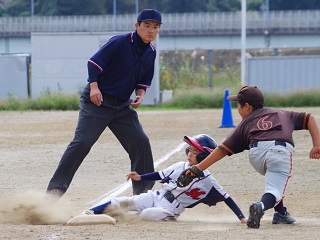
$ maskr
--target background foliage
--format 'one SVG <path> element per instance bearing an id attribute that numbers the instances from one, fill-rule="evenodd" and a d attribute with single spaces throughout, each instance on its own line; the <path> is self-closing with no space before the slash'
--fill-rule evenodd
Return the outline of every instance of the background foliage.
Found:
<path id="1" fill-rule="evenodd" d="M 0 16 L 31 16 L 31 2 L 33 1 L 34 11 L 34 15 L 43 16 L 66 15 L 94 15 L 113 14 L 113 0 L 67 0 L 69 1 L 62 0 L 0 0 Z M 204 12 L 219 12 L 240 11 L 241 7 L 241 0 L 157 0 L 138 0 L 139 10 L 146 8 L 154 8 L 164 13 Z M 269 0 L 269 10 L 297 10 L 320 9 L 320 0 Z M 130 14 L 135 13 L 136 5 L 136 0 L 116 0 L 116 12 L 119 14 Z M 247 7 L 248 11 L 256 11 L 263 10 L 265 0 L 247 0 Z"/>
<path id="2" fill-rule="evenodd" d="M 221 108 L 223 105 L 225 90 L 228 89 L 230 94 L 236 94 L 241 87 L 240 56 L 240 50 L 213 50 L 213 65 L 208 64 L 208 50 L 195 50 L 191 51 L 160 51 L 160 90 L 173 90 L 173 97 L 170 101 L 159 104 L 155 106 L 143 106 L 138 109 L 183 109 L 206 108 Z M 7 99 L 0 101 L 0 111 L 7 110 L 14 110 L 18 111 L 31 110 L 75 110 L 79 109 L 79 99 L 81 91 L 77 94 L 73 95 L 64 95 L 58 92 L 52 93 L 48 90 L 40 97 L 36 99 L 18 99 L 12 96 L 8 96 Z M 265 97 L 266 106 L 273 107 L 305 107 L 320 106 L 320 89 L 316 89 L 308 91 L 298 92 L 287 95 L 266 94 Z M 279 56 L 304 55 L 320 55 L 320 49 L 289 49 L 279 49 L 276 53 L 271 49 L 248 50 L 248 54 L 252 56 L 272 56 L 276 54 Z M 212 85 L 209 84 L 209 71 L 211 69 L 213 74 Z"/>

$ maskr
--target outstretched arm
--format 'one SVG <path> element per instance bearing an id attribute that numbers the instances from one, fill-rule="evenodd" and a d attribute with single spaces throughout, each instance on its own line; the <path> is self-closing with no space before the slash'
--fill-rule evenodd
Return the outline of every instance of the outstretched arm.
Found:
<path id="1" fill-rule="evenodd" d="M 227 155 L 228 154 L 219 147 L 216 148 L 202 161 L 198 164 L 196 165 L 198 169 L 202 171 L 206 169 L 213 164 L 221 159 Z"/>
<path id="2" fill-rule="evenodd" d="M 309 157 L 312 159 L 319 159 L 320 157 L 320 134 L 318 126 L 314 117 L 314 116 L 311 115 L 309 118 L 308 125 L 309 132 L 311 136 L 313 142 L 313 146 L 310 152 Z"/>
<path id="3" fill-rule="evenodd" d="M 234 212 L 241 222 L 242 223 L 246 223 L 247 221 L 244 215 L 238 206 L 231 197 L 228 197 L 228 198 L 224 200 L 224 201 L 233 212 Z"/>
<path id="4" fill-rule="evenodd" d="M 153 180 L 151 181 L 161 180 L 160 174 L 157 172 L 153 172 L 141 175 L 140 175 L 136 172 L 132 172 L 130 173 L 126 176 L 128 181 L 130 179 L 137 181 L 144 180 Z"/>

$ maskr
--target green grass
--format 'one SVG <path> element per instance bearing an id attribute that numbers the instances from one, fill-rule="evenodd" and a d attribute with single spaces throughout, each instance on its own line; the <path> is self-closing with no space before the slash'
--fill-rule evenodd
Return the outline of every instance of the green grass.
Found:
<path id="1" fill-rule="evenodd" d="M 76 94 L 72 95 L 64 95 L 60 93 L 55 93 L 51 94 L 47 93 L 35 99 L 20 99 L 10 96 L 9 96 L 4 100 L 0 101 L 0 111 L 17 111 L 38 110 L 79 110 L 79 95 Z"/>
<path id="2" fill-rule="evenodd" d="M 151 109 L 156 110 L 198 109 L 221 108 L 223 107 L 224 97 L 226 88 L 218 87 L 211 89 L 207 88 L 195 88 L 191 90 L 175 90 L 173 97 L 170 101 L 152 106 L 141 106 L 139 110 L 147 110 Z M 0 111 L 17 111 L 40 110 L 44 110 L 48 111 L 53 110 L 79 110 L 79 100 L 80 96 L 78 94 L 70 95 L 64 95 L 60 93 L 48 94 L 48 93 L 36 99 L 20 99 L 10 96 L 4 100 L 0 101 Z M 267 94 L 265 96 L 265 107 L 316 107 L 320 106 L 320 91 L 312 90 L 313 91 L 299 92 L 284 96 Z M 229 95 L 236 94 L 240 88 L 234 87 L 229 90 Z M 234 108 L 236 103 L 231 103 Z"/>
<path id="3" fill-rule="evenodd" d="M 173 109 L 193 109 L 216 108 L 222 108 L 226 89 L 220 89 L 222 88 L 211 91 L 207 89 L 200 89 L 189 91 L 182 91 L 176 94 L 170 101 L 160 104 L 156 107 L 162 108 Z M 310 90 L 312 91 L 299 92 L 283 96 L 279 95 L 265 94 L 265 106 L 268 107 L 315 107 L 320 106 L 320 90 Z M 229 95 L 236 94 L 240 89 L 229 89 Z M 231 106 L 236 107 L 235 101 Z"/>
<path id="4" fill-rule="evenodd" d="M 289 95 L 276 95 L 266 94 L 265 97 L 266 106 L 279 107 L 313 107 L 320 106 L 320 90 L 309 90 L 311 91 L 297 92 L 293 93 Z"/>

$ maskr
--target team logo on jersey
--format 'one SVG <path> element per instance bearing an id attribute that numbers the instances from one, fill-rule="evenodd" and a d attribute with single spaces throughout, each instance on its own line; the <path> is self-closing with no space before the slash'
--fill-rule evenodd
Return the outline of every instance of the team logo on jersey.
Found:
<path id="1" fill-rule="evenodd" d="M 260 119 L 259 120 L 257 123 L 257 127 L 261 130 L 267 130 L 273 127 L 273 123 L 271 121 L 267 121 L 267 120 L 269 116 L 266 116 Z"/>
<path id="2" fill-rule="evenodd" d="M 192 190 L 185 193 L 186 195 L 191 197 L 191 198 L 195 200 L 199 200 L 200 198 L 198 197 L 202 195 L 206 193 L 204 191 L 200 191 L 200 189 L 198 188 L 194 188 L 196 189 L 192 189 Z"/>

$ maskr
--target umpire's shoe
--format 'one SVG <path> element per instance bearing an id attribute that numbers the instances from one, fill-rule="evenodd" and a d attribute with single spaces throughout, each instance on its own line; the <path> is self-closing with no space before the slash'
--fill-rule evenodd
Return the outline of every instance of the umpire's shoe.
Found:
<path id="1" fill-rule="evenodd" d="M 249 217 L 247 221 L 247 226 L 250 228 L 259 228 L 260 226 L 260 221 L 264 213 L 262 209 L 262 204 L 260 202 L 256 202 L 251 205 L 249 209 Z"/>
<path id="2" fill-rule="evenodd" d="M 65 192 L 59 189 L 48 189 L 46 193 L 46 196 L 48 200 L 57 200 L 61 198 Z"/>
<path id="3" fill-rule="evenodd" d="M 283 215 L 279 214 L 281 213 L 275 212 L 273 217 L 272 224 L 291 224 L 295 222 L 296 221 L 295 218 L 290 215 L 286 210 L 286 207 L 285 210 L 285 214 Z"/>

